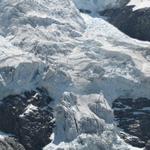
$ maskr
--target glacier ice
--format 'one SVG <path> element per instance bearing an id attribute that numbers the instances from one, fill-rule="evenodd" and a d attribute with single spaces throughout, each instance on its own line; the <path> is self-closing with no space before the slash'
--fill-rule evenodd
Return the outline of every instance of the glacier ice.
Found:
<path id="1" fill-rule="evenodd" d="M 0 3 L 0 67 L 0 98 L 13 94 L 18 94 L 26 90 L 33 89 L 37 87 L 43 87 L 48 90 L 50 96 L 55 100 L 53 106 L 55 110 L 56 127 L 54 130 L 54 135 L 53 142 L 46 146 L 44 150 L 68 149 L 75 150 L 97 150 L 101 149 L 108 150 L 115 150 L 119 149 L 126 150 L 133 150 L 134 148 L 125 143 L 118 136 L 117 130 L 113 122 L 113 112 L 111 108 L 112 101 L 119 97 L 150 97 L 150 63 L 149 59 L 150 43 L 133 39 L 124 34 L 112 25 L 102 18 L 91 17 L 85 14 L 80 14 L 76 6 L 80 9 L 86 2 L 75 0 L 75 4 L 70 0 L 44 0 L 46 1 L 32 0 L 21 1 L 15 0 L 1 0 Z M 94 2 L 102 4 L 102 10 L 105 7 L 116 7 L 116 0 L 108 1 L 96 1 L 92 0 L 87 3 L 87 8 L 95 10 Z M 99 12 L 101 8 L 97 8 Z"/>

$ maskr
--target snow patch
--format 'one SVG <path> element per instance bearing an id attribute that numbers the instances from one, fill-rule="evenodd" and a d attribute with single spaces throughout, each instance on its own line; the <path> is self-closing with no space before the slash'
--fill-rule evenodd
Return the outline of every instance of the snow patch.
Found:
<path id="1" fill-rule="evenodd" d="M 133 9 L 133 11 L 144 8 L 149 8 L 150 6 L 150 0 L 130 0 L 130 2 L 126 5 L 129 6 L 134 6 Z"/>

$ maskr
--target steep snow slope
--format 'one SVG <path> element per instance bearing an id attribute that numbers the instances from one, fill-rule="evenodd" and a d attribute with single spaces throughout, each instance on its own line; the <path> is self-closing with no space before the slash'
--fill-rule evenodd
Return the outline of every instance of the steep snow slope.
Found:
<path id="1" fill-rule="evenodd" d="M 45 69 L 46 69 L 46 65 L 40 61 L 40 60 L 30 53 L 25 52 L 14 46 L 4 38 L 5 37 L 0 36 L 0 98 L 2 98 L 10 94 L 15 94 L 28 89 L 31 89 L 37 86 L 36 84 L 42 79 L 42 75 Z"/>
<path id="2" fill-rule="evenodd" d="M 84 23 L 74 5 L 71 1 L 67 0 L 61 2 L 59 1 L 48 0 L 46 1 L 38 1 L 33 0 L 25 1 L 20 1 L 16 0 L 12 1 L 8 1 L 2 0 L 0 3 L 0 12 L 1 10 L 0 19 L 0 24 L 1 26 L 0 31 L 1 35 L 6 37 L 7 41 L 11 43 L 20 49 L 24 52 L 29 52 L 33 53 L 42 59 L 46 64 L 49 58 L 50 65 L 52 65 L 51 70 L 48 71 L 47 65 L 45 65 L 43 73 L 45 75 L 40 76 L 44 79 L 40 81 L 42 81 L 46 78 L 61 78 L 59 77 L 66 78 L 61 68 L 57 67 L 57 62 L 53 56 L 63 55 L 60 57 L 64 57 L 64 54 L 70 52 L 75 45 L 74 38 L 80 36 L 84 28 Z M 52 86 L 53 90 L 49 90 L 53 92 L 61 91 L 62 87 L 58 86 L 56 82 Z M 64 78 L 60 83 L 66 83 L 64 85 L 68 83 Z M 55 73 L 55 69 L 58 73 L 58 77 Z M 10 51 L 14 51 L 12 49 L 10 46 Z M 53 89 L 57 85 L 56 90 Z M 47 70 L 50 74 L 48 76 Z M 57 96 L 59 94 L 53 93 Z M 30 57 L 28 61 L 31 61 Z M 24 84 L 23 88 L 26 86 Z"/>
<path id="3" fill-rule="evenodd" d="M 54 130 L 53 142 L 46 146 L 45 150 L 61 149 L 90 150 L 97 150 L 101 149 L 108 150 L 115 150 L 120 149 L 125 150 L 134 148 L 126 144 L 119 138 L 117 129 L 113 124 L 113 113 L 111 109 L 111 105 L 112 101 L 121 96 L 126 97 L 150 97 L 150 46 L 150 42 L 143 42 L 130 38 L 101 18 L 94 18 L 84 14 L 80 14 L 71 0 L 58 0 L 34 1 L 0 0 L 0 26 L 1 41 L 0 54 L 1 68 L 0 92 L 1 98 L 8 95 L 17 93 L 37 87 L 44 87 L 49 91 L 49 95 L 55 100 L 54 108 L 55 108 L 56 127 Z M 11 72 L 8 66 L 11 66 L 11 70 L 16 70 Z M 4 70 L 4 65 L 6 69 Z"/>
<path id="4" fill-rule="evenodd" d="M 67 94 L 65 93 L 64 97 L 59 105 L 56 110 L 56 129 L 54 141 L 56 145 L 61 144 L 55 149 L 65 147 L 75 149 L 112 149 L 116 149 L 117 144 L 113 141 L 118 139 L 116 138 L 114 133 L 109 130 L 112 129 L 108 124 L 112 124 L 112 113 L 107 103 L 108 102 L 111 106 L 111 101 L 118 97 L 122 96 L 127 97 L 149 97 L 149 86 L 150 82 L 149 77 L 149 67 L 150 63 L 147 55 L 144 55 L 150 50 L 149 48 L 150 44 L 147 42 L 142 42 L 130 38 L 102 19 L 98 18 L 93 18 L 83 14 L 83 18 L 85 19 L 87 27 L 82 37 L 78 39 L 81 42 L 78 45 L 68 57 L 67 55 L 67 64 L 72 71 L 69 71 L 71 75 L 74 85 L 74 87 L 72 91 L 77 93 L 77 95 Z M 98 134 L 103 140 L 107 136 L 108 132 L 114 136 L 114 140 L 108 144 L 104 143 L 107 141 L 100 141 L 100 143 L 95 143 L 97 137 L 94 138 L 94 141 L 90 142 L 91 138 L 89 134 Z M 122 147 L 124 144 L 120 142 L 118 145 L 120 146 L 120 149 L 129 149 L 126 145 Z M 59 143 L 62 141 L 69 142 L 77 138 L 75 137 L 79 137 L 79 139 L 69 143 L 66 147 L 66 143 Z M 45 149 L 52 149 L 55 145 L 51 144 Z M 83 141 L 83 145 L 81 147 L 81 141 Z M 102 96 L 105 95 L 106 99 L 107 100 Z"/>

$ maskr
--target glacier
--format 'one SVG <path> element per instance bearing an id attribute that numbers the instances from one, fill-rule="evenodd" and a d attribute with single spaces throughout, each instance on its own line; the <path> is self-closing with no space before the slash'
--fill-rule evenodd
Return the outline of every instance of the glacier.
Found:
<path id="1" fill-rule="evenodd" d="M 126 143 L 119 137 L 117 128 L 113 120 L 114 118 L 113 111 L 111 107 L 114 100 L 120 97 L 129 97 L 134 98 L 143 97 L 150 98 L 150 42 L 146 42 L 131 38 L 120 31 L 115 27 L 109 23 L 103 17 L 91 16 L 87 14 L 80 13 L 78 9 L 88 9 L 92 11 L 98 11 L 114 7 L 120 7 L 126 3 L 125 1 L 109 0 L 104 1 L 66 0 L 47 0 L 43 1 L 35 0 L 1 0 L 0 3 L 0 90 L 0 99 L 12 94 L 19 94 L 27 90 L 32 90 L 38 87 L 43 87 L 47 90 L 49 94 L 54 100 L 53 106 L 56 125 L 52 137 L 52 142 L 43 148 L 45 150 L 92 150 L 141 150 L 141 148 L 136 148 L 131 146 Z"/>

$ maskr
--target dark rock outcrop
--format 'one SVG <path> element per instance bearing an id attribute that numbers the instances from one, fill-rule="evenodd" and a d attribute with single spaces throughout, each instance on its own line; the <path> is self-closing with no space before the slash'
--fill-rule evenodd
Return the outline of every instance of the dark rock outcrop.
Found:
<path id="1" fill-rule="evenodd" d="M 130 135 L 124 132 L 120 132 L 120 136 L 123 140 L 124 139 L 125 142 L 135 147 L 141 147 L 139 148 L 145 147 L 145 142 L 143 141 L 139 138 L 135 136 Z"/>
<path id="2" fill-rule="evenodd" d="M 79 9 L 79 10 L 81 13 L 90 14 L 92 13 L 90 10 L 86 9 Z"/>
<path id="3" fill-rule="evenodd" d="M 132 98 L 127 99 L 119 98 L 113 102 L 113 106 L 115 118 L 118 123 L 118 127 L 122 128 L 123 129 L 125 133 L 127 133 L 132 136 L 126 136 L 123 134 L 120 136 L 128 143 L 129 143 L 134 146 L 139 147 L 145 147 L 145 146 L 148 142 L 150 138 L 150 100 L 146 98 L 130 99 Z"/>
<path id="4" fill-rule="evenodd" d="M 133 11 L 133 9 L 132 11 L 133 6 L 124 6 L 124 7 L 112 9 L 106 10 L 102 12 L 99 13 L 102 15 L 108 17 L 108 21 L 118 28 L 123 32 L 132 37 L 135 38 L 142 40 L 150 41 L 150 8 L 145 8 Z"/>
<path id="5" fill-rule="evenodd" d="M 18 138 L 20 143 L 28 150 L 41 150 L 43 146 L 44 146 L 50 142 L 49 138 L 52 132 L 52 131 L 54 124 L 53 119 L 52 108 L 48 105 L 51 101 L 51 99 L 48 95 L 47 91 L 45 89 L 41 88 L 42 89 L 36 89 L 35 91 L 25 92 L 24 94 L 20 95 L 12 95 L 7 97 L 0 101 L 0 131 L 13 134 L 16 138 Z"/>
<path id="6" fill-rule="evenodd" d="M 150 150 L 150 140 L 149 140 L 146 145 L 145 148 L 145 150 Z"/>

